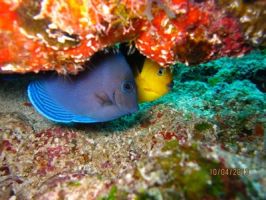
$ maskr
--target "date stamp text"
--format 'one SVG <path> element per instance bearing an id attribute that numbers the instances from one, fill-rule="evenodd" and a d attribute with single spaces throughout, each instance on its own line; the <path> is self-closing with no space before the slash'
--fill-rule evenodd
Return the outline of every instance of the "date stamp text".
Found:
<path id="1" fill-rule="evenodd" d="M 214 176 L 221 176 L 219 175 L 226 176 L 245 176 L 249 175 L 249 169 L 245 168 L 213 168 L 211 169 L 210 170 L 210 174 Z"/>

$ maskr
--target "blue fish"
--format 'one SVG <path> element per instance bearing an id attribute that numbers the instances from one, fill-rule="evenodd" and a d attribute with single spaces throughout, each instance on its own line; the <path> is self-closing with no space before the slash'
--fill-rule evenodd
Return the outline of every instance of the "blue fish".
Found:
<path id="1" fill-rule="evenodd" d="M 92 59 L 88 65 L 89 70 L 82 72 L 76 76 L 65 77 L 61 76 L 51 76 L 31 82 L 28 87 L 28 95 L 31 102 L 38 112 L 50 120 L 61 123 L 70 123 L 74 122 L 83 123 L 92 123 L 109 121 L 137 111 L 138 107 L 136 87 L 133 74 L 129 65 L 121 53 L 110 53 L 98 56 L 98 59 Z"/>

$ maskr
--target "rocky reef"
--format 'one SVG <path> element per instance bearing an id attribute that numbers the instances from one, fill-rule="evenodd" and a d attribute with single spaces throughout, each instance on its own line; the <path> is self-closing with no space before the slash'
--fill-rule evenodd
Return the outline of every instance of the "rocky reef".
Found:
<path id="1" fill-rule="evenodd" d="M 264 0 L 249 1 L 245 0 L 147 0 L 143 1 L 133 0 L 58 0 L 32 0 L 10 1 L 0 0 L 0 199 L 49 199 L 99 199 L 104 200 L 137 199 L 266 199 L 266 89 L 265 12 L 266 4 Z M 27 98 L 26 89 L 29 82 L 36 76 L 27 72 L 55 71 L 62 74 L 76 74 L 84 69 L 84 65 L 95 53 L 110 47 L 118 46 L 123 43 L 130 56 L 134 50 L 158 63 L 162 66 L 171 68 L 174 78 L 174 86 L 170 93 L 156 101 L 140 104 L 140 111 L 106 123 L 64 125 L 51 122 L 37 113 Z M 25 74 L 11 79 L 6 74 Z"/>
<path id="2" fill-rule="evenodd" d="M 66 0 L 54 1 L 50 0 L 42 1 L 27 0 L 19 1 L 8 1 L 0 0 L 0 73 L 21 73 L 54 70 L 60 73 L 70 73 L 75 74 L 83 69 L 83 65 L 94 53 L 117 43 L 126 42 L 133 47 L 137 48 L 142 54 L 165 67 L 177 63 L 196 64 L 226 56 L 241 56 L 254 47 L 265 46 L 265 1 L 257 0 L 252 3 L 242 0 L 223 0 L 219 1 L 209 0 L 175 0 L 171 1 L 163 0 L 147 0 L 143 1 L 133 0 L 112 1 L 102 0 L 94 0 L 80 1 Z"/>
<path id="3" fill-rule="evenodd" d="M 154 102 L 141 104 L 139 112 L 110 122 L 86 125 L 64 126 L 52 123 L 36 113 L 29 103 L 25 94 L 25 90 L 28 80 L 24 79 L 20 81 L 7 81 L 0 78 L 0 175 L 0 199 L 100 199 L 104 200 L 125 199 L 266 199 L 266 154 L 265 115 L 266 107 L 265 82 L 266 58 L 265 50 L 256 50 L 241 58 L 230 58 L 226 57 L 193 67 L 189 68 L 182 64 L 174 66 L 174 77 L 175 85 L 172 91 L 162 98 Z"/>

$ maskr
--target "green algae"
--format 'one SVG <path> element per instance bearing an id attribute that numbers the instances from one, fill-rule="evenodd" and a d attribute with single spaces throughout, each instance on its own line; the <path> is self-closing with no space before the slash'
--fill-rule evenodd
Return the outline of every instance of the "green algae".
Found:
<path id="1" fill-rule="evenodd" d="M 201 122 L 201 123 L 194 124 L 196 125 L 194 127 L 195 131 L 202 132 L 208 130 L 212 128 L 212 125 L 209 123 L 205 122 Z"/>
<path id="2" fill-rule="evenodd" d="M 147 190 L 139 193 L 136 197 L 135 200 L 161 200 L 163 199 L 161 191 L 157 188 L 151 188 Z"/>
<path id="3" fill-rule="evenodd" d="M 117 198 L 117 190 L 118 190 L 116 186 L 113 186 L 110 190 L 107 196 L 105 197 L 100 198 L 100 200 L 116 200 Z"/>
<path id="4" fill-rule="evenodd" d="M 222 79 L 218 77 L 211 77 L 208 79 L 208 83 L 210 86 L 214 86 L 223 81 L 222 80 Z"/>
<path id="5" fill-rule="evenodd" d="M 130 193 L 122 189 L 117 185 L 113 185 L 106 196 L 101 196 L 103 197 L 98 198 L 98 200 L 124 200 L 128 199 L 128 196 Z"/>
<path id="6" fill-rule="evenodd" d="M 68 186 L 75 187 L 81 186 L 81 183 L 78 181 L 72 181 L 68 183 Z"/>

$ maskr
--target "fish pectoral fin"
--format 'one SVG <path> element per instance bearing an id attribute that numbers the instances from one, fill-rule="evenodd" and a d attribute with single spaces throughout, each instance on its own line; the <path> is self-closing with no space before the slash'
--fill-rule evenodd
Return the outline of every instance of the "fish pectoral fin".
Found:
<path id="1" fill-rule="evenodd" d="M 96 98 L 98 102 L 101 106 L 108 106 L 113 105 L 113 103 L 109 97 L 108 97 L 106 93 L 102 92 L 103 93 L 99 93 L 95 94 Z"/>

